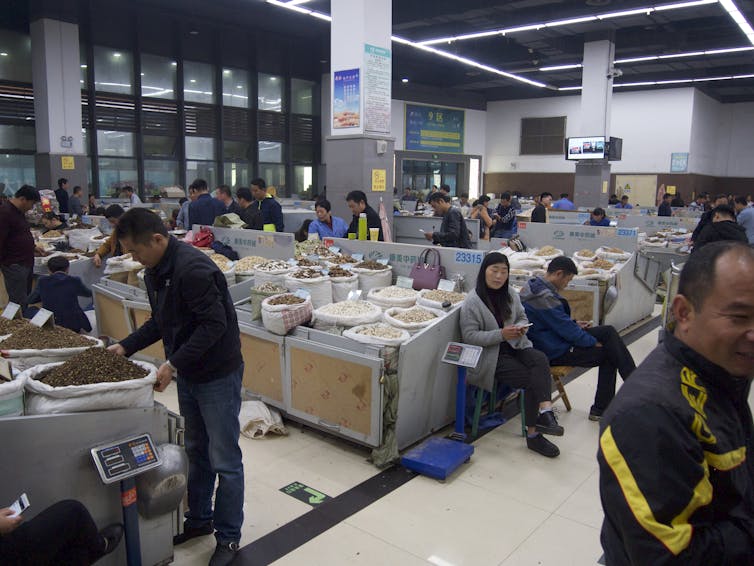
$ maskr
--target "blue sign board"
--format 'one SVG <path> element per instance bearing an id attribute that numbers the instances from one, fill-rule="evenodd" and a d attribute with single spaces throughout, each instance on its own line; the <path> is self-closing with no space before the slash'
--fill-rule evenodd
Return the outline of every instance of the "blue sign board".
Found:
<path id="1" fill-rule="evenodd" d="M 689 153 L 671 153 L 671 163 L 670 172 L 686 172 L 688 168 Z"/>
<path id="2" fill-rule="evenodd" d="M 465 111 L 440 107 L 406 104 L 405 111 L 405 150 L 451 153 L 463 153 L 464 147 Z"/>

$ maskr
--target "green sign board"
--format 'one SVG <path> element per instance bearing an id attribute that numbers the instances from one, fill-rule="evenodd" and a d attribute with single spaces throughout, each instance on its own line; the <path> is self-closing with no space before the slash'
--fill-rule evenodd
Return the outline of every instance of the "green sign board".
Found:
<path id="1" fill-rule="evenodd" d="M 303 502 L 313 506 L 317 506 L 332 498 L 325 494 L 306 485 L 300 482 L 294 482 L 280 489 L 280 491 L 293 497 Z"/>
<path id="2" fill-rule="evenodd" d="M 464 153 L 465 114 L 464 110 L 409 104 L 405 105 L 405 150 L 450 153 Z"/>

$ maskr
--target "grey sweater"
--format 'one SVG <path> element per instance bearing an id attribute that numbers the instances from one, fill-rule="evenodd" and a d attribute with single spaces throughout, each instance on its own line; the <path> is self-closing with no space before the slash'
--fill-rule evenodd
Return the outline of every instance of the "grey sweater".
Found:
<path id="1" fill-rule="evenodd" d="M 488 391 L 492 390 L 499 351 L 499 345 L 504 339 L 500 328 L 493 314 L 473 290 L 462 303 L 460 313 L 460 325 L 463 343 L 481 346 L 484 348 L 477 368 L 468 370 L 468 383 L 481 387 Z M 529 324 L 518 294 L 513 288 L 509 286 L 509 294 L 511 298 L 511 314 L 505 321 L 505 326 Z M 517 339 L 507 341 L 514 349 L 524 349 L 533 347 L 531 342 L 525 335 Z"/>

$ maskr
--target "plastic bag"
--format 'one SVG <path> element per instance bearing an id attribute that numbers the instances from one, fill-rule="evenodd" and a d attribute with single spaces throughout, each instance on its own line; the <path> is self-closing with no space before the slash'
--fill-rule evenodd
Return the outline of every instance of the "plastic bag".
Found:
<path id="1" fill-rule="evenodd" d="M 247 438 L 256 439 L 264 437 L 269 432 L 286 436 L 288 432 L 278 411 L 270 408 L 261 401 L 255 400 L 242 402 L 239 415 L 239 419 L 241 434 Z"/>
<path id="2" fill-rule="evenodd" d="M 101 231 L 97 228 L 93 228 L 91 229 L 75 229 L 67 231 L 66 233 L 68 237 L 68 242 L 71 248 L 79 249 L 86 252 L 93 237 L 101 235 Z"/>
<path id="3" fill-rule="evenodd" d="M 314 278 L 299 279 L 295 278 L 289 274 L 285 276 L 285 286 L 289 291 L 294 292 L 301 289 L 309 292 L 311 297 L 312 307 L 315 309 L 333 303 L 332 284 L 329 276 L 322 276 Z"/>
<path id="4" fill-rule="evenodd" d="M 343 335 L 344 336 L 361 343 L 376 345 L 395 346 L 399 346 L 410 339 L 410 334 L 405 330 L 394 327 L 385 323 L 370 324 L 357 326 L 344 330 Z M 368 333 L 372 329 L 376 335 L 383 331 L 392 331 L 399 337 L 391 338 L 375 335 L 361 333 L 366 330 Z"/>
<path id="5" fill-rule="evenodd" d="M 269 304 L 270 299 L 282 295 L 274 295 L 263 300 L 261 308 L 262 320 L 264 327 L 273 334 L 284 335 L 297 326 L 307 323 L 311 320 L 312 312 L 312 305 L 311 300 L 308 296 L 304 302 L 295 304 L 287 304 L 275 305 Z"/>
<path id="6" fill-rule="evenodd" d="M 381 270 L 374 270 L 352 267 L 353 272 L 359 275 L 359 288 L 366 293 L 375 288 L 380 288 L 390 286 L 392 283 L 392 266 L 387 266 L 387 269 Z"/>
<path id="7" fill-rule="evenodd" d="M 407 331 L 411 334 L 418 332 L 440 320 L 446 313 L 442 311 L 425 307 L 413 307 L 409 308 L 391 308 L 384 312 L 384 320 L 390 325 Z M 397 314 L 414 310 L 419 309 L 430 312 L 436 316 L 432 319 L 421 322 L 405 322 L 393 317 Z"/>
<path id="8" fill-rule="evenodd" d="M 339 302 L 347 300 L 350 292 L 358 289 L 359 276 L 356 273 L 348 277 L 331 277 L 332 289 L 332 298 L 333 302 Z"/>
<path id="9" fill-rule="evenodd" d="M 382 317 L 382 311 L 378 306 L 366 301 L 347 301 L 329 304 L 314 310 L 312 315 L 313 323 L 315 328 L 325 328 L 335 326 L 346 327 L 350 327 L 372 323 L 379 321 Z M 338 310 L 346 311 L 341 313 Z M 358 312 L 348 312 L 349 310 Z"/>
<path id="10" fill-rule="evenodd" d="M 26 379 L 20 375 L 8 383 L 0 380 L 0 418 L 20 416 L 24 415 L 24 387 Z"/>

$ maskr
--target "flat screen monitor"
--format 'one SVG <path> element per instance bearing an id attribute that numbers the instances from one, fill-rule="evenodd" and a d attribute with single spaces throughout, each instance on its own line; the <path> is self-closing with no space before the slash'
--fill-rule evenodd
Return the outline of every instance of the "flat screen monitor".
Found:
<path id="1" fill-rule="evenodd" d="M 567 160 L 599 160 L 605 158 L 606 141 L 604 136 L 592 136 L 590 137 L 575 137 L 567 139 L 565 151 Z"/>

